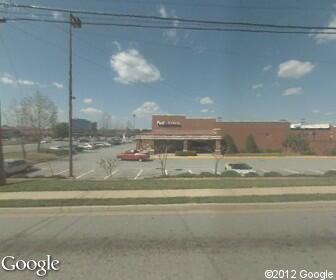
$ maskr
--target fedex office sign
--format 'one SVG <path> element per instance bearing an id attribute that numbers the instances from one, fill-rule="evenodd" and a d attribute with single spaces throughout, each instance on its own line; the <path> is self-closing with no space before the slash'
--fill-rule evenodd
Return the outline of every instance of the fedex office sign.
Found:
<path id="1" fill-rule="evenodd" d="M 177 121 L 157 121 L 157 126 L 160 127 L 181 127 L 181 123 Z"/>

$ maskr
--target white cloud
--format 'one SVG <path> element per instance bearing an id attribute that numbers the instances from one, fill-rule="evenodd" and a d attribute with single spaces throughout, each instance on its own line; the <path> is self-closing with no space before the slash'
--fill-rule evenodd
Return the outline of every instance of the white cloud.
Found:
<path id="1" fill-rule="evenodd" d="M 285 90 L 282 94 L 284 96 L 290 96 L 303 94 L 303 89 L 300 87 L 295 87 L 293 88 L 289 88 Z"/>
<path id="2" fill-rule="evenodd" d="M 318 44 L 325 43 L 336 40 L 336 34 L 311 34 L 312 36 Z M 327 27 L 332 28 L 336 28 L 336 17 L 335 15 L 331 17 L 328 23 Z M 334 32 L 334 30 L 322 29 L 323 30 L 318 30 L 318 31 L 325 32 Z M 313 31 L 317 31 L 317 30 L 315 30 Z"/>
<path id="3" fill-rule="evenodd" d="M 0 79 L 1 83 L 9 85 L 15 85 L 16 83 L 17 82 L 13 79 L 9 77 L 4 75 L 4 77 L 3 75 Z"/>
<path id="4" fill-rule="evenodd" d="M 263 84 L 254 84 L 253 86 L 252 84 L 252 89 L 256 90 L 255 89 L 263 88 Z"/>
<path id="5" fill-rule="evenodd" d="M 325 113 L 325 115 L 330 116 L 336 114 L 333 112 L 329 112 Z"/>
<path id="6" fill-rule="evenodd" d="M 53 11 L 52 13 L 53 19 L 58 20 L 64 19 L 63 14 L 61 12 L 57 11 Z"/>
<path id="7" fill-rule="evenodd" d="M 150 101 L 146 101 L 148 102 L 145 102 L 139 107 L 133 111 L 133 114 L 140 118 L 148 118 L 152 116 L 153 114 L 157 114 L 161 112 L 159 105 L 154 102 Z"/>
<path id="8" fill-rule="evenodd" d="M 31 86 L 35 84 L 35 82 L 27 80 L 23 80 L 19 79 L 17 82 L 18 82 L 18 84 L 24 85 Z"/>
<path id="9" fill-rule="evenodd" d="M 279 65 L 278 72 L 278 76 L 281 78 L 299 78 L 313 71 L 315 65 L 308 61 L 305 62 L 297 60 L 289 60 L 285 62 L 284 62 Z"/>
<path id="10" fill-rule="evenodd" d="M 86 114 L 100 114 L 103 112 L 100 110 L 95 108 L 89 107 L 88 108 L 84 108 L 79 111 Z"/>
<path id="11" fill-rule="evenodd" d="M 272 67 L 272 65 L 265 65 L 267 66 L 263 67 L 263 71 L 269 71 Z"/>
<path id="12" fill-rule="evenodd" d="M 207 96 L 205 97 L 204 97 L 199 100 L 200 104 L 205 105 L 210 105 L 214 103 L 214 101 L 210 98 L 212 97 Z"/>
<path id="13" fill-rule="evenodd" d="M 120 52 L 112 57 L 110 62 L 113 69 L 117 74 L 119 76 L 114 79 L 117 81 L 126 84 L 135 83 L 139 82 L 146 83 L 154 82 L 160 79 L 160 72 L 158 68 L 154 65 L 146 61 L 146 59 L 140 54 L 138 50 L 134 49 L 129 50 Z"/>
<path id="14" fill-rule="evenodd" d="M 63 84 L 57 82 L 53 82 L 52 85 L 57 88 L 59 89 L 63 89 L 64 85 L 63 87 Z"/>
<path id="15" fill-rule="evenodd" d="M 312 110 L 312 112 L 316 114 L 320 113 L 320 110 L 316 109 Z"/>
<path id="16" fill-rule="evenodd" d="M 175 19 L 172 23 L 172 29 L 165 30 L 163 34 L 168 39 L 174 41 L 175 45 L 176 44 L 178 39 L 177 37 L 178 33 L 176 28 L 179 24 L 180 23 L 176 20 Z M 161 17 L 166 18 L 177 18 L 176 14 L 174 10 L 167 10 L 164 5 L 160 5 L 158 8 L 158 12 Z"/>
<path id="17" fill-rule="evenodd" d="M 208 113 L 210 111 L 207 109 L 202 109 L 201 112 L 204 113 Z"/>
<path id="18" fill-rule="evenodd" d="M 84 98 L 83 102 L 87 104 L 89 104 L 93 102 L 93 99 L 89 98 Z"/>

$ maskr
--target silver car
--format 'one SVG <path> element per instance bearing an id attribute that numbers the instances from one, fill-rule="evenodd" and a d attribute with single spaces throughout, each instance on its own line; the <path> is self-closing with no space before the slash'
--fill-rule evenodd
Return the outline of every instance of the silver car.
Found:
<path id="1" fill-rule="evenodd" d="M 24 160 L 6 160 L 5 163 L 5 172 L 7 176 L 12 175 L 18 173 L 27 171 L 30 167 L 30 165 Z"/>

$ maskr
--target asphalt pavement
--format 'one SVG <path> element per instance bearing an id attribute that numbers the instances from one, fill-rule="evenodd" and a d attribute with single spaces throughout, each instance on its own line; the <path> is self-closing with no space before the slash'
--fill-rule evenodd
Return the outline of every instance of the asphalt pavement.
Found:
<path id="1" fill-rule="evenodd" d="M 269 206 L 265 208 L 258 206 L 250 206 L 246 208 L 232 205 L 231 210 L 221 209 L 207 209 L 202 206 L 203 210 L 183 209 L 178 207 L 174 211 L 170 205 L 168 211 L 165 207 L 155 206 L 155 211 L 142 211 L 140 206 L 129 212 L 126 207 L 121 211 L 108 210 L 100 213 L 92 210 L 67 214 L 61 210 L 56 212 L 46 212 L 34 209 L 32 213 L 28 210 L 17 214 L 2 212 L 0 216 L 0 258 L 10 255 L 18 259 L 43 259 L 48 254 L 61 262 L 59 272 L 50 272 L 45 279 L 94 279 L 98 280 L 115 279 L 125 280 L 140 279 L 152 280 L 171 279 L 177 280 L 193 279 L 198 280 L 239 279 L 265 279 L 265 270 L 274 269 L 320 272 L 326 270 L 336 273 L 336 228 L 335 203 L 328 203 L 328 207 L 312 207 L 306 203 L 297 208 L 295 204 L 289 204 L 284 207 Z M 14 280 L 25 279 L 37 279 L 33 272 L 5 272 L 0 268 L 0 279 Z"/>
<path id="2" fill-rule="evenodd" d="M 145 178 L 149 178 L 161 175 L 160 163 L 158 159 L 146 162 L 122 161 L 118 165 L 113 171 L 111 176 L 104 171 L 98 164 L 99 160 L 115 158 L 118 153 L 126 150 L 135 148 L 135 144 L 133 143 L 92 150 L 79 153 L 74 156 L 74 170 L 75 178 L 85 180 L 91 179 L 104 180 L 111 180 L 117 178 L 140 179 Z M 322 175 L 328 170 L 336 170 L 336 157 L 270 157 L 263 156 L 259 157 L 233 157 L 225 158 L 220 161 L 218 172 L 224 171 L 224 164 L 231 162 L 244 162 L 250 165 L 261 175 L 270 171 L 275 171 L 285 175 L 305 174 L 312 175 Z M 182 173 L 186 173 L 197 174 L 201 172 L 214 172 L 215 160 L 209 155 L 208 157 L 180 158 L 169 158 L 167 161 L 166 172 L 170 175 L 176 175 Z M 35 165 L 35 171 L 27 174 L 31 177 L 58 175 L 68 176 L 68 159 L 65 157 L 60 159 Z M 20 146 L 5 146 L 5 151 L 20 151 Z M 28 148 L 31 149 L 37 148 L 33 144 L 29 144 Z M 51 143 L 43 144 L 48 146 L 56 143 Z"/>

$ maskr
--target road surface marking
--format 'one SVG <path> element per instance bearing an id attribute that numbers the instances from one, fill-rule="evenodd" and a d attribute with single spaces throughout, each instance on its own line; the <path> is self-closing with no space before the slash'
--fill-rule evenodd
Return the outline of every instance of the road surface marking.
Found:
<path id="1" fill-rule="evenodd" d="M 76 177 L 76 179 L 78 179 L 91 173 L 95 171 L 94 170 L 90 170 L 90 171 L 84 173 Z"/>
<path id="2" fill-rule="evenodd" d="M 113 171 L 111 174 L 110 174 L 104 177 L 103 179 L 105 180 L 109 178 L 114 175 L 114 174 L 118 172 L 118 170 Z"/>
<path id="3" fill-rule="evenodd" d="M 141 169 L 134 178 L 135 181 L 143 172 L 143 169 Z"/>
<path id="4" fill-rule="evenodd" d="M 286 171 L 290 173 L 298 174 L 301 173 L 297 171 L 292 169 L 284 169 L 284 171 Z"/>
<path id="5" fill-rule="evenodd" d="M 191 174 L 193 174 L 192 170 L 190 169 L 187 171 Z"/>
<path id="6" fill-rule="evenodd" d="M 320 170 L 317 170 L 309 169 L 307 170 L 315 173 L 324 174 L 322 173 L 325 173 Z"/>
<path id="7" fill-rule="evenodd" d="M 64 173 L 70 170 L 68 169 L 61 171 L 57 173 L 55 173 L 55 175 L 59 175 Z"/>

